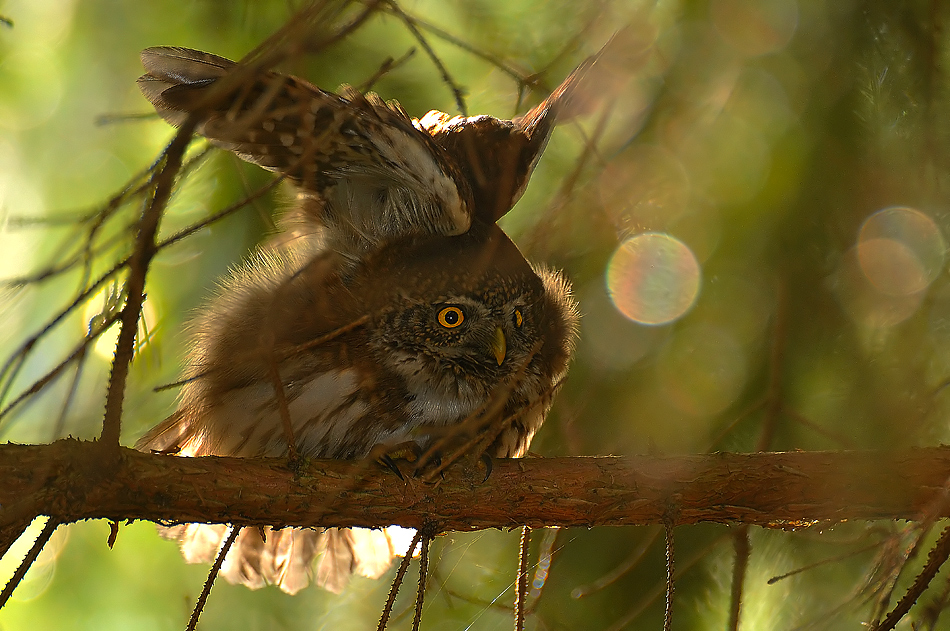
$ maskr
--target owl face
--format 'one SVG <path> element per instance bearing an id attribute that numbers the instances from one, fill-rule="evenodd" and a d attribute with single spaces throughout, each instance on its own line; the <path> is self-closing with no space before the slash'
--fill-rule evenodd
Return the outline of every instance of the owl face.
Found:
<path id="1" fill-rule="evenodd" d="M 484 287 L 464 293 L 447 287 L 446 291 L 419 296 L 407 296 L 384 315 L 379 325 L 385 333 L 386 346 L 395 351 L 417 356 L 432 367 L 461 376 L 468 374 L 499 379 L 515 371 L 527 356 L 538 337 L 536 315 L 539 300 L 540 280 L 533 273 L 523 278 L 483 277 Z"/>
<path id="2" fill-rule="evenodd" d="M 556 274 L 532 270 L 512 242 L 494 224 L 458 237 L 428 239 L 406 248 L 395 248 L 382 256 L 386 261 L 371 260 L 373 270 L 388 269 L 384 286 L 398 288 L 387 292 L 377 308 L 370 334 L 376 360 L 406 386 L 406 416 L 415 424 L 437 426 L 456 423 L 501 395 L 510 400 L 509 408 L 537 401 L 566 368 L 567 345 L 572 336 L 573 309 Z M 365 295 L 380 295 L 379 284 Z"/>

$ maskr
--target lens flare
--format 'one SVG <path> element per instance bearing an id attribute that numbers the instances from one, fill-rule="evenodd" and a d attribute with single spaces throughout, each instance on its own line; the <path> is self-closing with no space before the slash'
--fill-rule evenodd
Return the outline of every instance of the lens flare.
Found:
<path id="1" fill-rule="evenodd" d="M 917 311 L 926 292 L 920 291 L 902 294 L 895 293 L 889 294 L 880 290 L 870 282 L 866 273 L 861 266 L 858 246 L 853 246 L 842 258 L 831 280 L 831 286 L 839 303 L 850 318 L 864 329 L 871 331 L 889 328 L 905 321 Z M 881 251 L 871 244 L 874 256 L 880 255 Z"/>
<path id="2" fill-rule="evenodd" d="M 861 227 L 857 241 L 857 256 L 862 272 L 870 284 L 879 291 L 890 296 L 907 296 L 924 290 L 935 280 L 943 267 L 946 251 L 946 244 L 938 228 L 932 219 L 918 210 L 904 207 L 894 207 L 880 210 L 869 217 Z"/>
<path id="3" fill-rule="evenodd" d="M 669 323 L 681 317 L 692 307 L 698 295 L 700 279 L 700 269 L 696 257 L 686 245 L 669 235 L 658 233 L 643 233 L 625 241 L 614 254 L 608 266 L 607 275 L 608 291 L 617 309 L 630 320 L 647 325 L 660 325 Z"/>

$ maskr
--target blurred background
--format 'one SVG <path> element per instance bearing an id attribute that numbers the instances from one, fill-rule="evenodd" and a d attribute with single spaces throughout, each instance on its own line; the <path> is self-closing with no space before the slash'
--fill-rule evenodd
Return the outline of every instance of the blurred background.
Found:
<path id="1" fill-rule="evenodd" d="M 528 109 L 622 27 L 625 34 L 589 114 L 557 129 L 522 201 L 501 223 L 530 259 L 567 270 L 584 314 L 573 370 L 532 450 L 543 456 L 811 449 L 885 448 L 949 443 L 950 281 L 946 267 L 948 215 L 948 6 L 938 2 L 747 0 L 671 1 L 409 0 L 402 3 L 464 94 L 468 112 L 509 118 Z M 107 283 L 32 344 L 23 362 L 16 353 L 81 291 L 129 253 L 128 233 L 143 200 L 122 193 L 157 157 L 174 132 L 155 117 L 135 86 L 141 48 L 180 45 L 240 59 L 285 22 L 299 2 L 236 0 L 0 0 L 0 59 L 0 360 L 0 411 L 78 347 L 86 333 L 114 313 L 122 285 Z M 184 564 L 174 543 L 160 539 L 149 523 L 124 524 L 111 551 L 105 521 L 61 527 L 0 616 L 0 629 L 182 629 L 208 569 Z M 923 552 L 895 577 L 918 533 L 904 523 L 825 524 L 796 531 L 753 529 L 740 623 L 744 629 L 852 628 L 869 618 L 891 587 L 899 596 L 919 569 Z M 656 527 L 540 530 L 533 535 L 529 629 L 661 629 L 665 567 L 662 535 Z M 128 445 L 174 409 L 175 391 L 154 389 L 176 380 L 186 342 L 185 324 L 224 273 L 267 237 L 292 194 L 281 187 L 161 252 L 153 264 L 125 410 L 122 442 Z M 328 89 L 366 82 L 389 59 L 399 60 L 372 88 L 419 117 L 431 109 L 460 112 L 452 91 L 402 20 L 390 10 L 374 16 L 348 38 L 316 55 L 296 57 L 280 68 Z M 433 543 L 432 572 L 423 625 L 428 630 L 510 629 L 518 532 L 443 535 Z M 390 583 L 357 578 L 340 597 L 311 587 L 292 598 L 272 587 L 255 592 L 219 581 L 201 620 L 202 629 L 374 629 Z M 112 327 L 38 394 L 0 417 L 0 440 L 30 443 L 98 436 L 117 327 Z M 734 533 L 724 525 L 701 525 L 676 529 L 677 585 L 673 628 L 723 629 L 729 617 Z M 165 238 L 261 188 L 272 176 L 221 151 L 212 151 L 184 177 L 161 224 Z M 950 628 L 944 616 L 950 581 L 940 575 L 911 617 L 918 628 Z M 413 589 L 403 589 L 390 628 L 409 628 Z M 26 535 L 0 564 L 0 581 L 6 581 L 32 541 Z M 767 579 L 828 559 L 833 561 L 769 585 Z"/>

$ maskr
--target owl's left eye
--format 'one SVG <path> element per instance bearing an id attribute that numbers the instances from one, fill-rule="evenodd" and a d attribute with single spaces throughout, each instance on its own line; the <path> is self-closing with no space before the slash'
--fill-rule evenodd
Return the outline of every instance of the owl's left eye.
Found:
<path id="1" fill-rule="evenodd" d="M 446 328 L 455 328 L 459 326 L 464 322 L 465 316 L 461 308 L 454 306 L 448 306 L 443 308 L 438 312 L 437 317 L 439 324 Z"/>
<path id="2" fill-rule="evenodd" d="M 513 323 L 516 329 L 520 329 L 522 327 L 524 320 L 523 315 L 520 309 L 514 309 L 513 313 L 512 318 Z"/>

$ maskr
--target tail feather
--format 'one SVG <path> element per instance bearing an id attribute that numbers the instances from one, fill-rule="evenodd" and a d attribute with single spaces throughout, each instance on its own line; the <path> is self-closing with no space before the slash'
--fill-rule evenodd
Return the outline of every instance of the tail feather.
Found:
<path id="1" fill-rule="evenodd" d="M 351 575 L 356 574 L 370 578 L 378 578 L 388 570 L 394 556 L 393 543 L 387 531 L 358 528 L 351 529 L 330 529 L 326 531 L 325 547 L 321 558 L 316 567 L 316 581 L 318 585 L 334 593 L 340 593 L 348 582 Z"/>
<path id="2" fill-rule="evenodd" d="M 263 539 L 260 530 L 248 527 L 240 533 L 229 551 L 219 573 L 230 583 L 244 585 L 251 589 L 258 589 L 266 585 L 277 585 L 284 593 L 295 594 L 312 581 L 331 592 L 340 593 L 354 574 L 376 579 L 388 570 L 395 554 L 393 542 L 387 530 L 355 529 L 310 529 L 288 528 L 276 530 L 265 527 Z M 160 530 L 166 538 L 179 539 L 182 555 L 187 563 L 213 563 L 229 528 L 222 524 L 186 524 Z"/>

